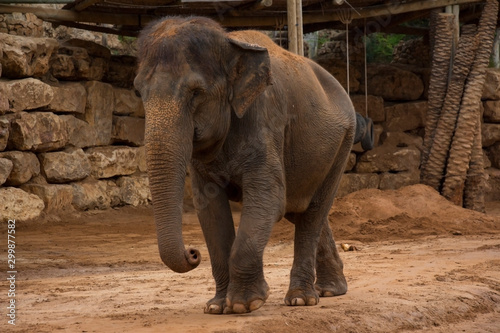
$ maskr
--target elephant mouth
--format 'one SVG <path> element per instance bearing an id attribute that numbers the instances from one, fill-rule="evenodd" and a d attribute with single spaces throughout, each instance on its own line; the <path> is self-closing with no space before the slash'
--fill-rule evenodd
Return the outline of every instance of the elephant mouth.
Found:
<path id="1" fill-rule="evenodd" d="M 195 143 L 199 141 L 200 139 L 200 135 L 199 130 L 198 128 L 194 128 L 193 137 L 193 143 Z"/>

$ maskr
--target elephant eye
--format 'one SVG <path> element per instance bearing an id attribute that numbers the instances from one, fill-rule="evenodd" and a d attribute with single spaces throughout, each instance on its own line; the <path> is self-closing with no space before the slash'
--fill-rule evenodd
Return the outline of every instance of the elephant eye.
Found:
<path id="1" fill-rule="evenodd" d="M 192 92 L 192 97 L 195 98 L 199 96 L 203 93 L 203 90 L 200 88 L 195 88 L 197 89 L 193 89 Z"/>
<path id="2" fill-rule="evenodd" d="M 191 96 L 190 105 L 192 109 L 193 112 L 195 112 L 199 104 L 200 105 L 205 99 L 205 97 L 204 90 L 200 88 L 196 88 L 191 90 Z"/>

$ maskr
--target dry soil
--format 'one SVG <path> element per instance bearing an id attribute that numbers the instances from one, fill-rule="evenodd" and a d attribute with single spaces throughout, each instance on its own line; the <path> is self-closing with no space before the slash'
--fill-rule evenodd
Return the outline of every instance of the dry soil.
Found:
<path id="1" fill-rule="evenodd" d="M 0 332 L 289 332 L 500 332 L 500 202 L 488 203 L 488 214 L 482 214 L 455 207 L 426 186 L 416 185 L 396 191 L 363 190 L 337 200 L 331 211 L 330 220 L 337 243 L 353 244 L 359 251 L 341 253 L 350 290 L 344 296 L 321 299 L 319 305 L 311 307 L 286 307 L 283 302 L 289 280 L 289 271 L 293 258 L 293 225 L 285 221 L 278 222 L 265 252 L 265 275 L 271 289 L 270 298 L 261 309 L 246 315 L 204 315 L 204 303 L 214 295 L 214 287 L 207 251 L 195 213 L 191 210 L 184 214 L 184 233 L 185 243 L 199 248 L 204 259 L 198 268 L 184 275 L 173 273 L 163 265 L 158 256 L 154 221 L 150 207 L 130 208 L 69 214 L 63 217 L 47 216 L 39 221 L 16 225 L 16 326 L 7 324 L 6 310 L 8 285 L 4 277 L 0 283 L 1 317 Z M 6 224 L 1 226 L 1 250 L 2 276 L 6 275 Z M 235 205 L 235 220 L 240 219 Z"/>

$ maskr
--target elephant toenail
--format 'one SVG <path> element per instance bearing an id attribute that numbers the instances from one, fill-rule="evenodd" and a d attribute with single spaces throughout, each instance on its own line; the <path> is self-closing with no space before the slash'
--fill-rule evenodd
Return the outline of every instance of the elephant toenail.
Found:
<path id="1" fill-rule="evenodd" d="M 259 299 L 251 302 L 249 307 L 250 311 L 254 311 L 260 308 L 264 303 L 264 301 Z"/>
<path id="2" fill-rule="evenodd" d="M 304 306 L 305 304 L 305 303 L 304 299 L 300 298 L 296 298 L 292 300 L 292 305 L 297 306 Z"/>
<path id="3" fill-rule="evenodd" d="M 244 304 L 242 304 L 236 303 L 238 304 L 234 304 L 233 308 L 233 312 L 238 313 L 244 313 L 248 312 L 248 311 Z"/>
<path id="4" fill-rule="evenodd" d="M 214 314 L 220 313 L 220 306 L 213 304 L 212 304 L 205 308 L 205 313 L 209 313 Z"/>

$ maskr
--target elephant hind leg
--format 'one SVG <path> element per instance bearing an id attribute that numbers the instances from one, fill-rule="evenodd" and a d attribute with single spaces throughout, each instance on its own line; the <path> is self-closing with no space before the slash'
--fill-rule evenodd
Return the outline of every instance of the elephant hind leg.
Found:
<path id="1" fill-rule="evenodd" d="M 316 305 L 319 301 L 319 296 L 330 296 L 344 294 L 347 290 L 347 285 L 343 272 L 343 266 L 337 251 L 328 222 L 328 215 L 338 188 L 352 144 L 352 136 L 347 134 L 337 153 L 336 159 L 322 185 L 316 192 L 307 210 L 303 213 L 287 214 L 286 218 L 295 224 L 294 259 L 290 277 L 290 286 L 285 298 L 285 304 L 290 305 Z"/>
<path id="2" fill-rule="evenodd" d="M 327 220 L 323 226 L 317 252 L 316 261 L 316 279 L 315 288 L 320 297 L 331 297 L 345 294 L 347 291 L 347 283 L 343 271 L 343 264 L 341 260 L 329 225 Z"/>

